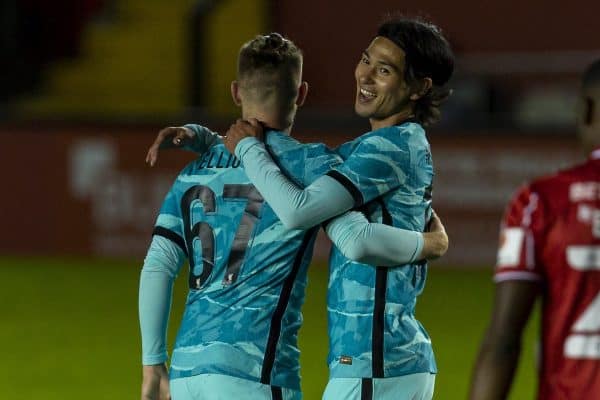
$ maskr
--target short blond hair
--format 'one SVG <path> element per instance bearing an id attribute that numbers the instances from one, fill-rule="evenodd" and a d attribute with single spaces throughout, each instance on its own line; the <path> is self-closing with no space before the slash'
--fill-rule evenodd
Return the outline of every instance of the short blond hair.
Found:
<path id="1" fill-rule="evenodd" d="M 254 92 L 259 95 L 269 92 L 278 91 L 283 96 L 294 99 L 297 95 L 298 86 L 302 68 L 302 51 L 290 40 L 277 33 L 269 33 L 271 34 L 258 36 L 244 44 L 240 50 L 238 60 L 238 80 L 243 88 Z"/>

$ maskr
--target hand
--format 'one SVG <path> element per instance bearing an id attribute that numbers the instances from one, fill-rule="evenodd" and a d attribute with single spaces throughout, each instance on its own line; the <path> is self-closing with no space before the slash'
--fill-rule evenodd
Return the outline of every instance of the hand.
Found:
<path id="1" fill-rule="evenodd" d="M 143 365 L 143 379 L 141 393 L 141 400 L 171 400 L 169 388 L 169 377 L 165 363 L 157 365 Z"/>
<path id="2" fill-rule="evenodd" d="M 247 137 L 254 137 L 262 141 L 264 138 L 264 129 L 260 122 L 257 119 L 251 118 L 247 120 L 238 119 L 235 123 L 231 125 L 224 139 L 224 144 L 231 154 L 235 154 L 235 149 L 238 143 L 243 139 Z"/>
<path id="3" fill-rule="evenodd" d="M 190 129 L 183 127 L 168 127 L 161 130 L 158 134 L 154 142 L 147 152 L 146 161 L 150 166 L 154 166 L 157 160 L 158 154 L 160 149 L 164 149 L 181 147 L 192 142 L 194 135 Z"/>
<path id="4" fill-rule="evenodd" d="M 423 233 L 424 241 L 424 245 L 419 259 L 425 259 L 430 260 L 438 258 L 445 254 L 449 245 L 449 240 L 443 224 L 441 220 L 433 210 L 432 212 L 432 216 L 428 226 L 429 232 Z"/>

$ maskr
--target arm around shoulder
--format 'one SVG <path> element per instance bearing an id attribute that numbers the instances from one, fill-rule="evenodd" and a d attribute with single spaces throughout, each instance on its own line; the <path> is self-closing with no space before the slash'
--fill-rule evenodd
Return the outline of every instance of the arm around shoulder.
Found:
<path id="1" fill-rule="evenodd" d="M 354 206 L 353 196 L 340 184 L 335 180 L 326 175 L 319 178 L 304 189 L 298 186 L 287 177 L 273 160 L 263 144 L 254 138 L 245 138 L 236 146 L 236 154 L 243 164 L 246 174 L 285 226 L 289 229 L 308 229 L 348 210 Z"/>

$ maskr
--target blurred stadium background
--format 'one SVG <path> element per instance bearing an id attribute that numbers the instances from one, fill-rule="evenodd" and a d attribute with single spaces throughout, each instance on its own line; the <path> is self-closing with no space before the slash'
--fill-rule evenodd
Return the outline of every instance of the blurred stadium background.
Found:
<path id="1" fill-rule="evenodd" d="M 305 50 L 305 77 L 311 88 L 307 103 L 298 116 L 294 134 L 306 141 L 317 140 L 336 145 L 369 129 L 367 123 L 353 116 L 354 65 L 387 11 L 425 15 L 443 27 L 457 54 L 458 66 L 451 84 L 455 93 L 445 107 L 443 121 L 430 134 L 436 170 L 434 205 L 446 223 L 452 246 L 445 258 L 433 264 L 427 287 L 419 302 L 416 314 L 432 335 L 439 366 L 435 399 L 465 399 L 472 366 L 487 320 L 493 293 L 491 277 L 495 256 L 497 228 L 504 206 L 515 189 L 527 178 L 550 172 L 582 157 L 577 148 L 576 129 L 578 78 L 585 66 L 600 55 L 595 25 L 600 3 L 592 1 L 548 2 L 542 0 L 493 2 L 421 0 L 416 7 L 392 1 L 190 0 L 5 0 L 0 3 L 0 172 L 4 189 L 0 211 L 5 228 L 0 234 L 0 295 L 3 319 L 0 338 L 5 347 L 0 373 L 2 399 L 138 399 L 141 368 L 137 319 L 137 288 L 139 271 L 157 210 L 176 172 L 193 156 L 179 152 L 164 154 L 153 170 L 143 164 L 146 149 L 162 126 L 194 121 L 222 130 L 238 113 L 229 98 L 229 82 L 234 78 L 236 53 L 241 43 L 258 33 L 281 31 Z M 325 302 L 327 241 L 321 238 L 311 273 L 301 343 L 305 399 L 318 399 L 327 379 Z M 523 358 L 511 399 L 532 399 L 535 385 L 535 341 L 537 321 L 527 329 Z M 180 279 L 171 325 L 172 340 L 183 304 L 185 281 Z"/>

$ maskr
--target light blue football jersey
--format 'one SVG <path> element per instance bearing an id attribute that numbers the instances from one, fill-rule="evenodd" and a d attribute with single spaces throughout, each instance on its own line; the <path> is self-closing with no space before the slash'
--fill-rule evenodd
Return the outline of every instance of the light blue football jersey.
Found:
<path id="1" fill-rule="evenodd" d="M 346 258 L 334 247 L 329 261 L 328 314 L 330 349 L 328 360 L 331 378 L 379 378 L 437 371 L 429 336 L 414 315 L 416 299 L 423 289 L 425 283 L 427 267 L 425 263 L 386 268 L 365 266 Z M 356 206 L 363 210 L 370 220 L 410 230 L 423 231 L 431 213 L 431 196 L 433 169 L 430 148 L 423 129 L 418 123 L 408 122 L 401 125 L 376 130 L 363 135 L 336 149 L 345 162 L 327 174 L 346 186 L 354 198 Z"/>
<path id="2" fill-rule="evenodd" d="M 296 390 L 300 390 L 299 361 L 297 335 L 302 319 L 300 309 L 304 300 L 307 270 L 317 230 L 287 230 L 247 178 L 239 162 L 220 142 L 197 160 L 191 163 L 180 173 L 165 200 L 157 220 L 154 233 L 166 237 L 181 247 L 187 255 L 190 265 L 189 283 L 190 289 L 171 360 L 171 379 L 209 373 L 223 374 Z M 311 182 L 338 164 L 341 160 L 322 144 L 303 145 L 283 134 L 269 133 L 267 144 L 283 171 L 300 185 Z"/>

